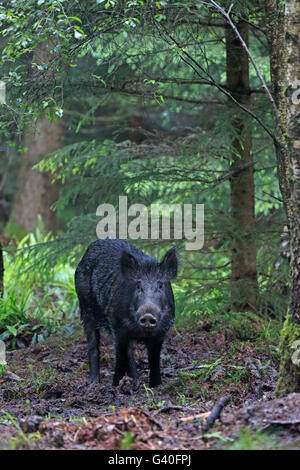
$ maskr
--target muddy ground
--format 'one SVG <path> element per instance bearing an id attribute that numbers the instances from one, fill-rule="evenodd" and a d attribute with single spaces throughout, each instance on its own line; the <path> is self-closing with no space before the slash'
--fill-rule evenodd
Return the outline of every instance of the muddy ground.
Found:
<path id="1" fill-rule="evenodd" d="M 113 365 L 113 346 L 111 338 L 104 332 L 101 338 L 101 384 L 87 385 L 88 372 L 85 339 L 79 326 L 74 335 L 54 335 L 43 343 L 7 353 L 7 361 L 10 372 L 0 378 L 0 449 L 182 449 L 298 448 L 300 444 L 300 393 L 276 400 L 274 394 L 278 368 L 278 358 L 268 348 L 260 344 L 238 341 L 227 332 L 210 332 L 202 328 L 188 327 L 172 331 L 165 343 L 162 354 L 162 385 L 152 390 L 148 388 L 148 367 L 145 348 L 141 345 L 136 346 L 135 355 L 141 378 L 139 383 L 125 377 L 118 388 L 112 387 Z M 229 396 L 229 402 L 218 419 L 208 428 L 206 420 L 218 399 Z"/>

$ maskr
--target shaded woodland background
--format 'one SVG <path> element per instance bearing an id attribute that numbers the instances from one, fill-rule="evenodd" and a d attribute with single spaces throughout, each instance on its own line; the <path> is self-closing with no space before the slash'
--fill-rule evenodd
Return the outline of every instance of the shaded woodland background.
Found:
<path id="1" fill-rule="evenodd" d="M 297 32 L 288 29 L 299 13 L 299 2 L 256 1 L 212 2 L 64 0 L 14 1 L 0 2 L 1 42 L 1 79 L 6 85 L 6 104 L 1 106 L 0 202 L 1 212 L 1 241 L 4 252 L 5 275 L 0 314 L 0 336 L 11 349 L 38 343 L 54 332 L 73 332 L 77 303 L 73 283 L 73 272 L 87 245 L 96 238 L 96 206 L 105 202 L 118 206 L 119 195 L 128 195 L 128 204 L 141 203 L 149 207 L 153 203 L 205 204 L 205 245 L 199 252 L 185 252 L 184 241 L 176 241 L 180 253 L 181 271 L 174 287 L 178 325 L 217 325 L 244 333 L 244 340 L 266 345 L 274 357 L 280 358 L 279 346 L 280 332 L 290 304 L 290 318 L 296 329 L 288 339 L 290 359 L 291 339 L 299 339 L 299 261 L 296 256 L 299 239 L 298 173 L 295 169 L 298 107 L 289 107 L 292 85 L 283 74 L 299 71 Z M 284 364 L 280 392 L 299 391 L 299 372 Z M 134 243 L 150 254 L 158 257 L 173 241 L 138 241 Z"/>

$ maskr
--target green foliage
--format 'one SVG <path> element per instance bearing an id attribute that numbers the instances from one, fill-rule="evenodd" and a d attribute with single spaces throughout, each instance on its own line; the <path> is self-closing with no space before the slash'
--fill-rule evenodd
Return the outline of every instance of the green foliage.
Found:
<path id="1" fill-rule="evenodd" d="M 184 378 L 188 378 L 193 377 L 199 378 L 200 381 L 206 381 L 210 380 L 211 377 L 214 372 L 215 368 L 222 363 L 222 358 L 218 358 L 214 362 L 206 364 L 201 364 L 201 366 L 196 367 L 194 372 L 181 372 L 181 373 Z M 196 370 L 198 368 L 200 370 Z"/>
<path id="2" fill-rule="evenodd" d="M 16 418 L 11 414 L 4 410 L 0 410 L 4 413 L 0 418 L 0 422 L 7 424 L 12 424 L 16 431 L 18 437 L 9 438 L 8 445 L 9 449 L 12 450 L 29 449 L 33 447 L 36 440 L 41 439 L 40 433 L 25 433 L 22 429 Z"/>
<path id="3" fill-rule="evenodd" d="M 228 328 L 240 340 L 277 341 L 277 329 L 260 321 L 259 315 L 271 315 L 278 323 L 286 312 L 289 264 L 279 258 L 280 233 L 285 222 L 276 173 L 276 157 L 271 141 L 255 120 L 242 113 L 238 115 L 247 129 L 252 129 L 256 196 L 255 205 L 257 224 L 251 235 L 256 243 L 260 303 L 256 317 L 229 312 L 232 304 L 231 253 L 242 233 L 230 214 L 230 194 L 231 164 L 236 153 L 234 139 L 242 140 L 235 125 L 236 108 L 229 106 L 227 98 L 214 83 L 224 86 L 226 82 L 226 48 L 219 28 L 207 27 L 201 24 L 220 22 L 220 16 L 211 5 L 180 1 L 170 7 L 169 2 L 118 1 L 40 0 L 0 1 L 2 78 L 7 84 L 7 106 L 0 107 L 1 142 L 10 144 L 2 166 L 12 159 L 8 172 L 13 174 L 5 190 L 9 201 L 13 198 L 20 153 L 24 151 L 20 137 L 26 124 L 34 128 L 37 117 L 46 115 L 51 120 L 64 118 L 67 126 L 66 145 L 50 155 L 45 155 L 35 169 L 49 172 L 61 185 L 60 196 L 54 206 L 61 224 L 56 238 L 27 236 L 8 222 L 5 235 L 21 240 L 16 258 L 6 254 L 5 297 L 0 306 L 0 332 L 13 346 L 21 345 L 20 338 L 29 334 L 29 341 L 38 341 L 70 321 L 76 307 L 73 279 L 73 269 L 89 243 L 96 239 L 95 229 L 99 218 L 95 215 L 97 206 L 104 202 L 118 206 L 118 195 L 127 195 L 129 204 L 142 203 L 149 207 L 154 203 L 205 204 L 205 247 L 199 252 L 186 253 L 183 241 L 176 241 L 181 255 L 181 270 L 174 288 L 178 325 L 187 320 L 195 323 L 208 322 L 215 328 Z M 259 36 L 259 28 L 254 35 L 250 27 L 251 51 L 265 79 L 269 81 L 269 60 L 267 48 Z M 233 19 L 246 15 L 255 26 L 263 23 L 264 14 L 255 2 L 239 2 L 232 7 Z M 253 110 L 272 131 L 273 127 L 272 109 L 264 94 L 253 94 Z M 165 248 L 165 242 L 134 242 L 150 254 L 159 257 Z M 251 90 L 261 87 L 255 71 L 250 66 Z M 45 58 L 33 59 L 35 51 L 49 48 Z M 23 273 L 15 279 L 14 274 L 20 267 Z M 235 298 L 241 305 L 243 298 Z"/>
<path id="4" fill-rule="evenodd" d="M 6 237 L 11 238 L 13 238 L 19 241 L 21 241 L 27 234 L 25 230 L 13 223 L 13 221 L 10 221 L 6 224 L 4 232 Z"/>
<path id="5" fill-rule="evenodd" d="M 236 338 L 242 341 L 253 340 L 257 338 L 260 332 L 263 323 L 261 319 L 256 315 L 252 313 L 246 312 L 230 312 L 229 314 L 225 314 L 222 323 L 221 328 L 225 328 L 227 327 L 233 331 Z"/>
<path id="6" fill-rule="evenodd" d="M 279 450 L 280 446 L 278 438 L 276 436 L 266 432 L 254 432 L 249 430 L 249 428 L 244 428 L 239 434 L 237 438 L 233 444 L 226 445 L 225 448 L 228 450 Z"/>
<path id="7" fill-rule="evenodd" d="M 120 450 L 130 450 L 132 447 L 135 441 L 135 437 L 133 433 L 129 431 L 126 431 L 120 441 L 119 448 L 120 446 Z"/>
<path id="8" fill-rule="evenodd" d="M 2 360 L 0 363 L 0 379 L 3 374 L 4 376 L 6 372 L 6 368 L 4 363 L 3 362 Z"/>
<path id="9" fill-rule="evenodd" d="M 37 244 L 46 242 L 50 237 L 42 234 L 39 228 L 36 233 L 27 235 L 18 245 L 18 256 L 14 253 L 5 253 L 4 257 L 5 269 L 5 290 L 4 297 L 0 299 L 0 339 L 5 340 L 10 347 L 20 347 L 28 344 L 42 341 L 53 332 L 71 332 L 77 306 L 77 302 L 73 279 L 74 269 L 68 264 L 57 263 L 55 268 L 42 271 L 38 269 L 28 271 L 28 260 L 23 251 L 28 245 L 33 246 Z"/>
<path id="10" fill-rule="evenodd" d="M 32 364 L 28 364 L 30 365 L 28 367 L 30 372 L 32 385 L 37 395 L 39 395 L 41 391 L 43 384 L 48 381 L 53 383 L 55 381 L 56 375 L 56 370 L 54 369 L 50 366 L 46 366 L 41 370 L 43 371 L 35 371 Z"/>

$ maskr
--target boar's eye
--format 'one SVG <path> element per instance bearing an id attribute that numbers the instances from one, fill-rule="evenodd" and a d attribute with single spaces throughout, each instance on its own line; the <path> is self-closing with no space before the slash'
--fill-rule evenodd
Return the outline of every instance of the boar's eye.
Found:
<path id="1" fill-rule="evenodd" d="M 160 291 L 161 290 L 163 289 L 163 282 L 159 281 L 158 280 L 157 287 Z"/>
<path id="2" fill-rule="evenodd" d="M 136 288 L 137 292 L 141 293 L 143 292 L 143 288 L 142 287 L 141 282 L 137 282 L 136 284 Z"/>

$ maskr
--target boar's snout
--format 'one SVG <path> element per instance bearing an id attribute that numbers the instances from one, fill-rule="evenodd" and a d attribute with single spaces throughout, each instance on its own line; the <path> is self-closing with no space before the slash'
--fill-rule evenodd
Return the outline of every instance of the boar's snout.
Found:
<path id="1" fill-rule="evenodd" d="M 150 313 L 145 313 L 147 314 L 142 315 L 139 320 L 139 325 L 144 329 L 149 330 L 153 330 L 157 325 L 157 321 L 155 317 Z"/>
<path id="2" fill-rule="evenodd" d="M 158 325 L 160 318 L 161 314 L 160 310 L 154 303 L 150 302 L 146 302 L 139 308 L 138 313 L 138 323 L 142 330 L 147 333 L 154 332 Z"/>

